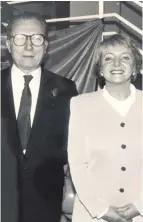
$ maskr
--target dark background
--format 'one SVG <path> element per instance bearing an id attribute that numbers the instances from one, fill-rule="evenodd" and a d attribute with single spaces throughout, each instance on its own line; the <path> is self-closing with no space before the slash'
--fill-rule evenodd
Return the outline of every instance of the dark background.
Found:
<path id="1" fill-rule="evenodd" d="M 7 22 L 11 19 L 13 15 L 17 15 L 20 12 L 28 11 L 29 12 L 35 12 L 41 14 L 45 19 L 58 18 L 73 16 L 77 16 L 92 15 L 99 14 L 99 2 L 97 1 L 40 1 L 32 1 L 16 4 L 7 4 L 7 2 L 2 1 L 1 4 L 2 7 L 1 12 L 1 22 Z M 137 5 L 131 1 L 104 1 L 104 13 L 113 13 L 115 12 L 122 16 L 130 22 L 137 26 L 138 28 L 142 29 L 142 8 Z M 104 31 L 115 31 L 119 33 L 124 33 L 129 35 L 135 42 L 139 48 L 142 48 L 142 36 L 130 28 L 125 25 L 121 22 L 113 18 L 105 18 L 104 21 L 105 26 Z M 49 29 L 52 30 L 57 30 L 67 28 L 71 24 L 76 24 L 76 22 L 58 22 L 56 23 L 48 23 Z M 2 33 L 4 29 L 2 26 Z"/>
<path id="2" fill-rule="evenodd" d="M 50 1 L 30 1 L 32 2 L 28 2 L 16 4 L 9 4 L 9 6 L 6 2 L 2 2 L 1 4 L 2 8 L 1 13 L 1 22 L 5 22 L 9 21 L 12 17 L 13 16 L 25 11 L 30 12 L 34 12 L 39 14 L 45 18 L 46 19 L 56 18 L 65 17 L 69 17 L 70 11 L 70 2 L 68 1 L 65 2 L 61 1 L 56 2 Z M 49 29 L 52 30 L 67 28 L 69 26 L 69 22 L 62 22 L 58 23 L 55 23 L 49 24 Z"/>

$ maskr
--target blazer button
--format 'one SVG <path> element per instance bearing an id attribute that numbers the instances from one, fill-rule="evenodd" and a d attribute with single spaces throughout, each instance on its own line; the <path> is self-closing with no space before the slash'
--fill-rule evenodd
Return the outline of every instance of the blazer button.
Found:
<path id="1" fill-rule="evenodd" d="M 121 188 L 118 190 L 122 193 L 125 191 L 123 190 L 125 189 Z"/>
<path id="2" fill-rule="evenodd" d="M 126 171 L 126 167 L 121 167 L 122 172 L 123 171 Z"/>
<path id="3" fill-rule="evenodd" d="M 125 127 L 125 123 L 123 121 L 120 125 L 121 127 Z"/>
<path id="4" fill-rule="evenodd" d="M 121 146 L 122 149 L 125 149 L 126 147 L 125 143 L 124 145 L 123 143 Z"/>

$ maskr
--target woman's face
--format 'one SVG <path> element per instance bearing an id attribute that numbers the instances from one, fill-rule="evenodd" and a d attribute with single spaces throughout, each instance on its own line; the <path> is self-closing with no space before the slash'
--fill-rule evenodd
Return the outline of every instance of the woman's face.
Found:
<path id="1" fill-rule="evenodd" d="M 108 46 L 105 50 L 101 57 L 101 74 L 105 79 L 105 81 L 110 83 L 117 84 L 121 84 L 126 82 L 130 82 L 131 76 L 135 74 L 135 61 L 132 52 L 128 48 L 123 45 L 118 45 L 114 46 Z"/>

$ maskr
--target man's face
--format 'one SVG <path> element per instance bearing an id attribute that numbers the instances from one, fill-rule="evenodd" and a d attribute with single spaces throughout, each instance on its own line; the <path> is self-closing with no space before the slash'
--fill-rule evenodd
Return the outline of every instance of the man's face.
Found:
<path id="1" fill-rule="evenodd" d="M 27 73 L 34 70 L 40 66 L 42 60 L 47 48 L 48 42 L 45 40 L 42 46 L 36 46 L 32 44 L 30 37 L 28 37 L 26 42 L 24 45 L 20 46 L 15 45 L 13 37 L 9 39 L 11 40 L 7 40 L 7 45 L 9 52 L 10 52 L 14 62 L 18 68 Z M 34 19 L 24 20 L 21 19 L 16 21 L 13 26 L 11 36 L 14 36 L 18 34 L 22 34 L 30 36 L 34 34 L 39 34 L 44 35 L 44 28 L 40 22 L 36 19 L 32 18 Z"/>

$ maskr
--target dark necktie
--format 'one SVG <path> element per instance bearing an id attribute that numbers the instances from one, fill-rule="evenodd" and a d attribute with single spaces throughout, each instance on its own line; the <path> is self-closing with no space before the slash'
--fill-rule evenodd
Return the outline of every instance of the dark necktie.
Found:
<path id="1" fill-rule="evenodd" d="M 20 139 L 22 146 L 23 150 L 25 150 L 27 145 L 29 136 L 30 135 L 31 125 L 30 120 L 31 102 L 31 92 L 29 86 L 29 84 L 31 80 L 33 77 L 30 75 L 25 75 L 23 76 L 25 81 L 24 87 L 21 98 L 20 106 L 18 115 L 17 119 L 17 123 L 19 132 Z"/>

